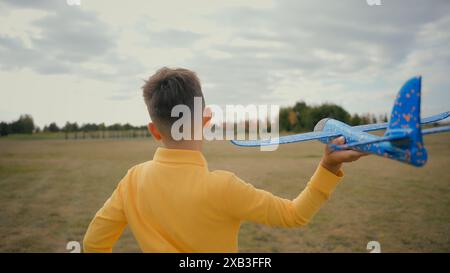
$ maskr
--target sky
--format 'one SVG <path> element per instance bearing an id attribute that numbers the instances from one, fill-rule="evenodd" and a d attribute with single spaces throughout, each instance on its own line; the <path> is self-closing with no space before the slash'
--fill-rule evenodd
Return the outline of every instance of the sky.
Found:
<path id="1" fill-rule="evenodd" d="M 106 0 L 80 0 L 80 5 L 69 5 L 67 0 L 0 0 L 0 121 L 13 121 L 23 114 L 31 114 L 37 125 L 42 126 L 54 121 L 63 126 L 67 120 L 81 124 L 91 122 L 146 124 L 149 118 L 142 96 L 141 86 L 150 75 L 163 66 L 188 68 L 196 71 L 201 80 L 206 104 L 263 104 L 287 106 L 301 100 L 309 104 L 332 103 L 339 104 L 351 113 L 389 113 L 398 90 L 405 81 L 415 75 L 423 75 L 422 116 L 450 110 L 450 0 L 381 0 L 381 5 L 368 5 L 366 0 L 225 0 L 155 1 L 149 0 L 110 1 Z"/>

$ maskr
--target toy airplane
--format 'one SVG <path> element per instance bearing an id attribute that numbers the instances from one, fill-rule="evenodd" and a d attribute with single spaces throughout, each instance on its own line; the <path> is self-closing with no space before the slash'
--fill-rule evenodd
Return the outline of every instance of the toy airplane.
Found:
<path id="1" fill-rule="evenodd" d="M 345 138 L 347 144 L 341 145 L 330 144 L 330 147 L 334 150 L 352 149 L 373 154 L 400 161 L 418 167 L 425 165 L 427 158 L 427 152 L 423 142 L 422 135 L 425 135 L 450 131 L 450 126 L 445 126 L 422 129 L 421 125 L 433 123 L 445 119 L 450 116 L 450 111 L 439 114 L 422 119 L 420 119 L 421 76 L 413 78 L 406 82 L 397 95 L 392 112 L 389 123 L 370 124 L 355 126 L 351 126 L 340 121 L 329 118 L 322 119 L 316 125 L 313 132 L 279 137 L 274 140 L 246 140 L 240 141 L 233 140 L 232 143 L 239 146 L 254 147 L 282 144 L 314 140 L 318 140 L 327 144 L 335 138 L 341 136 Z M 377 136 L 366 132 L 379 130 L 386 129 L 384 136 Z"/>

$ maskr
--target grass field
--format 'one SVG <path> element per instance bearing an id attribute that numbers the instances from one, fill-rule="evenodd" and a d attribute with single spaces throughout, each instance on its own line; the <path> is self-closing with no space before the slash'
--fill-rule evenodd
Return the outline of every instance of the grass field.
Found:
<path id="1" fill-rule="evenodd" d="M 382 252 L 450 252 L 450 133 L 425 137 L 430 157 L 428 164 L 420 169 L 378 157 L 368 157 L 345 167 L 345 178 L 332 197 L 307 227 L 294 229 L 272 228 L 245 222 L 240 234 L 240 252 L 366 252 L 367 241 L 375 240 L 380 242 Z M 66 243 L 72 240 L 81 241 L 91 218 L 109 196 L 120 179 L 130 167 L 137 163 L 151 159 L 157 144 L 151 139 L 128 140 L 36 140 L 0 139 L 0 252 L 66 252 Z M 316 166 L 322 153 L 323 145 L 315 142 L 282 146 L 275 152 L 261 152 L 257 149 L 242 149 L 225 142 L 214 142 L 205 144 L 204 154 L 208 160 L 210 169 L 224 169 L 232 171 L 255 186 L 287 198 L 293 198 L 302 190 Z M 138 252 L 139 248 L 128 229 L 114 248 L 116 252 Z"/>

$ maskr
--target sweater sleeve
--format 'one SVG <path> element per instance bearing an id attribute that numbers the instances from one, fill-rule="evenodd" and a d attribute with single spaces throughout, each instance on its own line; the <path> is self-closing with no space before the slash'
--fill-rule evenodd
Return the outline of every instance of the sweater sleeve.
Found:
<path id="1" fill-rule="evenodd" d="M 294 200 L 290 200 L 278 197 L 266 191 L 256 188 L 250 184 L 245 182 L 233 175 L 229 181 L 225 202 L 227 206 L 226 210 L 229 215 L 240 220 L 247 220 L 272 226 L 289 227 L 296 227 L 306 225 L 329 197 L 343 176 L 342 170 L 336 175 L 319 165 L 306 187 Z"/>
<path id="2" fill-rule="evenodd" d="M 123 205 L 122 192 L 129 175 L 128 173 L 120 182 L 110 197 L 96 214 L 90 224 L 83 240 L 83 248 L 84 252 L 111 252 L 114 245 L 119 238 L 127 224 L 127 221 L 124 212 Z"/>

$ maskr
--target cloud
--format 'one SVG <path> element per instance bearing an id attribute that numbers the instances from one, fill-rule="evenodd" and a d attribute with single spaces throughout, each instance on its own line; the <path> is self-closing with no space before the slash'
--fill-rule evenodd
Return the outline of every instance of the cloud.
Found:
<path id="1" fill-rule="evenodd" d="M 226 94 L 229 101 L 246 103 L 269 100 L 275 103 L 290 104 L 297 100 L 306 100 L 313 103 L 328 101 L 341 103 L 352 111 L 363 111 L 386 112 L 390 110 L 391 98 L 383 95 L 389 93 L 394 97 L 396 91 L 407 78 L 417 73 L 424 74 L 425 78 L 437 71 L 449 71 L 449 42 L 444 40 L 436 41 L 440 48 L 422 44 L 443 34 L 445 28 L 438 32 L 434 29 L 423 30 L 429 25 L 449 17 L 450 6 L 448 2 L 438 1 L 432 4 L 421 1 L 386 1 L 382 7 L 370 7 L 363 1 L 327 1 L 319 3 L 311 1 L 277 1 L 274 9 L 238 8 L 223 10 L 210 16 L 211 20 L 218 22 L 221 27 L 235 29 L 225 42 L 210 45 L 210 50 L 218 50 L 231 57 L 218 61 L 201 52 L 194 56 L 192 62 L 200 72 L 204 80 L 212 85 L 211 96 L 215 100 L 219 100 Z M 419 61 L 418 51 L 429 55 L 428 64 Z M 430 81 L 424 80 L 429 86 L 438 87 L 440 81 L 430 76 Z M 442 105 L 434 109 L 444 110 L 446 106 Z M 443 58 L 432 58 L 433 54 Z M 440 91 L 440 95 L 449 96 Z"/>
<path id="2" fill-rule="evenodd" d="M 34 22 L 35 26 L 39 27 L 42 31 L 41 33 L 42 37 L 36 38 L 32 40 L 34 47 L 43 54 L 50 54 L 60 61 L 73 62 L 83 62 L 90 59 L 107 53 L 114 48 L 114 37 L 109 31 L 107 26 L 102 22 L 98 20 L 95 14 L 83 12 L 69 12 L 65 11 L 51 14 Z"/>
<path id="3" fill-rule="evenodd" d="M 8 75 L 10 71 L 29 76 L 30 69 L 47 87 L 58 78 L 76 78 L 86 88 L 93 83 L 92 91 L 103 96 L 97 104 L 134 108 L 134 103 L 141 100 L 140 88 L 142 81 L 161 66 L 181 66 L 196 70 L 201 79 L 207 102 L 213 104 L 255 104 L 262 103 L 290 105 L 299 100 L 304 100 L 308 103 L 334 102 L 342 105 L 351 112 L 389 112 L 396 91 L 407 78 L 417 74 L 424 75 L 424 93 L 423 108 L 426 114 L 447 110 L 450 99 L 448 71 L 450 67 L 450 3 L 445 0 L 428 1 L 413 0 L 383 1 L 383 6 L 368 6 L 364 0 L 342 1 L 290 1 L 286 0 L 224 1 L 197 0 L 192 1 L 135 1 L 128 3 L 121 1 L 82 1 L 81 7 L 67 6 L 64 1 L 18 1 L 8 0 L 0 4 L 0 69 Z M 0 104 L 0 112 L 14 113 L 13 105 Z M 15 86 L 11 79 L 0 78 L 6 86 Z M 77 92 L 76 86 L 70 86 L 70 90 Z M 135 117 L 136 123 L 143 120 L 139 117 Z M 35 110 L 37 115 L 46 110 Z M 2 99 L 7 93 L 0 91 Z"/>
<path id="4" fill-rule="evenodd" d="M 0 68 L 5 70 L 29 68 L 41 74 L 71 74 L 99 79 L 109 79 L 130 75 L 125 72 L 136 73 L 131 67 L 139 68 L 139 64 L 135 61 L 117 57 L 116 48 L 116 41 L 120 38 L 112 32 L 107 24 L 99 19 L 96 13 L 74 8 L 65 4 L 64 1 L 5 1 L 10 5 L 19 8 L 19 13 L 23 9 L 36 9 L 44 12 L 44 15 L 30 22 L 35 30 L 35 34 L 29 35 L 27 41 L 20 37 L 5 34 L 0 31 L 0 53 L 2 57 Z M 14 15 L 18 11 L 13 9 L 8 24 L 14 25 L 16 19 Z M 98 64 L 92 68 L 92 63 Z"/>

